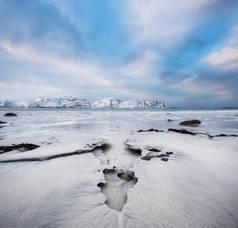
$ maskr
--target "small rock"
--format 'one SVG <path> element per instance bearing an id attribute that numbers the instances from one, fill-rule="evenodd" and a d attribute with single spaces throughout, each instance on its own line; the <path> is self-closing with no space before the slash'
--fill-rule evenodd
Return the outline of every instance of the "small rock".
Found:
<path id="1" fill-rule="evenodd" d="M 195 120 L 191 120 L 180 122 L 179 125 L 192 127 L 196 127 L 201 124 L 201 121 L 199 120 L 193 119 Z"/>
<path id="2" fill-rule="evenodd" d="M 149 147 L 144 148 L 146 149 L 153 152 L 160 152 L 162 151 L 154 147 L 149 146 Z"/>
<path id="3" fill-rule="evenodd" d="M 17 150 L 21 152 L 33 150 L 39 147 L 39 145 L 30 144 L 26 143 L 24 143 L 15 145 L 14 144 L 11 146 L 0 146 L 0 153 L 3 153 L 8 152 L 13 150 Z"/>
<path id="4" fill-rule="evenodd" d="M 167 162 L 168 160 L 168 158 L 167 157 L 163 157 L 162 156 L 161 161 L 163 161 Z"/>
<path id="5" fill-rule="evenodd" d="M 175 129 L 171 128 L 167 130 L 170 132 L 174 132 L 183 134 L 196 135 L 198 134 L 190 131 L 188 131 L 184 129 Z"/>
<path id="6" fill-rule="evenodd" d="M 115 172 L 115 169 L 111 168 L 113 169 L 109 168 L 105 168 L 103 171 L 103 173 L 106 173 Z"/>
<path id="7" fill-rule="evenodd" d="M 172 155 L 174 153 L 172 152 L 166 152 L 167 155 Z"/>
<path id="8" fill-rule="evenodd" d="M 128 182 L 135 179 L 135 175 L 133 171 L 129 171 L 125 172 L 122 172 L 117 174 L 117 176 L 123 180 L 128 181 Z"/>
<path id="9" fill-rule="evenodd" d="M 98 185 L 96 186 L 101 188 L 105 186 L 105 183 L 101 182 L 97 184 Z"/>
<path id="10" fill-rule="evenodd" d="M 141 149 L 133 145 L 132 145 L 127 142 L 126 145 L 128 150 L 131 152 L 141 155 L 142 151 Z"/>
<path id="11" fill-rule="evenodd" d="M 152 159 L 154 157 L 150 155 L 144 155 L 146 156 L 142 156 L 141 159 L 144 160 L 148 161 Z"/>
<path id="12" fill-rule="evenodd" d="M 0 124 L 6 124 L 8 122 L 0 121 Z"/>
<path id="13" fill-rule="evenodd" d="M 156 129 L 150 128 L 152 129 L 144 130 L 139 130 L 136 132 L 164 132 L 161 130 Z"/>
<path id="14" fill-rule="evenodd" d="M 18 115 L 14 113 L 7 113 L 5 114 L 4 115 L 4 116 L 9 117 L 14 117 Z"/>
<path id="15" fill-rule="evenodd" d="M 171 119 L 166 120 L 169 122 L 174 121 Z"/>

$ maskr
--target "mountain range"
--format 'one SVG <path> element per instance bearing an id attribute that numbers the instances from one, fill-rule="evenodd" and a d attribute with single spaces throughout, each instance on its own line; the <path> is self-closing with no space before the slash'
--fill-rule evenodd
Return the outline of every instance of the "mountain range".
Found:
<path id="1" fill-rule="evenodd" d="M 133 100 L 123 101 L 119 99 L 111 97 L 106 98 L 92 102 L 80 98 L 69 96 L 61 96 L 59 97 L 50 98 L 48 97 L 39 97 L 35 99 L 31 102 L 18 102 L 7 100 L 0 102 L 0 107 L 13 108 L 77 108 L 88 109 L 92 108 L 95 109 L 99 108 L 114 109 L 132 109 L 136 108 L 141 109 L 156 109 L 165 108 L 169 107 L 163 102 L 156 100 Z"/>

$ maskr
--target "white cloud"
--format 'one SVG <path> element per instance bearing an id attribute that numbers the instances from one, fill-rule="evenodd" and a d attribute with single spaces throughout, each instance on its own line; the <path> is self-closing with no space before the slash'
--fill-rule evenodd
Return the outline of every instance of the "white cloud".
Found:
<path id="1" fill-rule="evenodd" d="M 36 96 L 46 95 L 47 96 L 53 96 L 56 94 L 64 95 L 65 91 L 61 88 L 51 84 L 47 81 L 34 78 L 31 77 L 31 79 L 26 79 L 19 81 L 20 80 L 8 82 L 0 82 L 0 89 L 1 93 L 0 95 L 0 99 L 24 100 L 28 100 L 29 98 L 29 94 Z"/>
<path id="2" fill-rule="evenodd" d="M 0 41 L 0 46 L 7 54 L 20 60 L 36 64 L 41 67 L 51 72 L 67 75 L 74 76 L 78 78 L 78 84 L 85 85 L 89 85 L 99 87 L 112 86 L 112 82 L 111 82 L 104 77 L 106 71 L 101 67 L 95 64 L 86 62 L 79 59 L 75 60 L 71 59 L 64 59 L 57 55 L 50 53 L 46 53 L 39 50 L 37 51 L 31 47 L 26 45 L 13 45 L 9 42 L 4 41 Z"/>
<path id="3" fill-rule="evenodd" d="M 143 43 L 147 45 L 155 45 L 161 47 L 168 45 L 170 46 L 184 38 L 191 29 L 197 22 L 198 20 L 202 20 L 201 15 L 201 10 L 209 4 L 215 1 L 213 0 L 166 0 L 168 1 L 160 0 L 139 0 L 141 1 L 133 0 L 126 0 L 126 19 L 125 23 L 130 31 L 130 35 L 134 43 Z"/>
<path id="4" fill-rule="evenodd" d="M 236 27 L 232 32 L 231 36 L 229 40 L 225 46 L 218 51 L 212 53 L 205 57 L 204 61 L 212 67 L 220 69 L 226 71 L 234 71 L 238 70 L 238 27 Z"/>
<path id="5" fill-rule="evenodd" d="M 158 65 L 159 67 L 159 59 L 156 54 L 156 53 L 150 50 L 148 50 L 141 56 L 132 61 L 118 69 L 116 69 L 120 74 L 121 75 L 121 79 L 126 83 L 131 82 L 138 86 L 145 86 L 143 87 L 150 86 L 159 86 L 161 82 L 161 80 L 158 74 L 159 72 Z"/>
<path id="6" fill-rule="evenodd" d="M 53 53 L 34 49 L 32 46 L 23 44 L 19 45 L 14 45 L 7 41 L 0 40 L 0 50 L 4 51 L 10 58 L 15 60 L 19 63 L 33 66 L 38 69 L 42 69 L 47 75 L 47 77 L 42 77 L 42 75 L 36 74 L 30 77 L 22 75 L 21 76 L 15 75 L 22 80 L 20 81 L 11 81 L 7 83 L 2 82 L 0 85 L 1 91 L 6 91 L 0 95 L 3 97 L 9 93 L 9 97 L 19 97 L 20 90 L 25 90 L 21 97 L 25 98 L 27 91 L 30 96 L 62 94 L 78 95 L 87 97 L 91 94 L 96 97 L 98 96 L 117 95 L 120 97 L 140 98 L 139 97 L 153 97 L 156 95 L 148 91 L 148 86 L 154 86 L 159 84 L 159 79 L 155 73 L 156 69 L 157 58 L 152 51 L 148 51 L 142 56 L 122 66 L 114 67 L 106 67 L 92 61 L 83 61 L 79 58 L 75 59 L 67 59 Z M 59 75 L 58 79 L 54 77 L 50 78 L 50 74 Z M 47 78 L 46 82 L 43 78 Z M 14 91 L 15 95 L 11 92 Z"/>
<path id="7" fill-rule="evenodd" d="M 224 85 L 216 83 L 217 82 L 203 80 L 198 78 L 197 76 L 193 76 L 184 79 L 172 85 L 171 87 L 179 90 L 189 95 L 194 95 L 211 96 L 216 97 L 220 100 L 224 100 L 222 101 L 228 100 L 232 98 L 232 94 L 230 90 Z"/>

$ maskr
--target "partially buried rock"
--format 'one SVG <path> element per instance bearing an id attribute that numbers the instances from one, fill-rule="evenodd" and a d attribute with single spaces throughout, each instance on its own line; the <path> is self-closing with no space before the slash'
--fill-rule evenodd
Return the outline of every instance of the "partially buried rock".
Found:
<path id="1" fill-rule="evenodd" d="M 171 154 L 172 156 L 173 152 L 166 152 L 166 154 L 170 156 Z"/>
<path id="2" fill-rule="evenodd" d="M 0 121 L 0 124 L 6 124 L 8 122 Z"/>
<path id="3" fill-rule="evenodd" d="M 146 149 L 153 152 L 160 152 L 162 151 L 154 147 L 149 146 L 144 149 Z"/>
<path id="4" fill-rule="evenodd" d="M 150 155 L 144 155 L 146 156 L 142 156 L 141 159 L 144 160 L 149 161 L 154 157 Z"/>
<path id="5" fill-rule="evenodd" d="M 18 115 L 14 113 L 7 113 L 3 116 L 10 117 L 16 117 Z"/>
<path id="6" fill-rule="evenodd" d="M 201 121 L 199 120 L 193 119 L 195 120 L 182 121 L 184 122 L 179 123 L 179 125 L 192 127 L 196 127 L 201 124 Z"/>
<path id="7" fill-rule="evenodd" d="M 152 129 L 144 130 L 139 130 L 136 132 L 164 132 L 161 130 L 156 129 L 150 128 Z"/>
<path id="8" fill-rule="evenodd" d="M 168 158 L 167 157 L 163 157 L 162 156 L 161 161 L 163 161 L 167 162 L 168 160 Z"/>
<path id="9" fill-rule="evenodd" d="M 105 183 L 101 182 L 96 185 L 101 188 L 105 186 Z"/>
<path id="10" fill-rule="evenodd" d="M 188 131 L 184 129 L 175 129 L 171 128 L 167 130 L 169 131 L 167 132 L 174 132 L 184 134 L 192 135 L 196 135 L 198 134 L 190 131 Z"/>
<path id="11" fill-rule="evenodd" d="M 39 147 L 39 145 L 30 144 L 26 143 L 22 143 L 22 144 L 13 145 L 9 146 L 0 146 L 0 154 L 2 153 L 9 152 L 13 150 L 17 150 L 21 152 L 33 150 Z"/>
<path id="12" fill-rule="evenodd" d="M 133 180 L 137 181 L 137 177 L 136 179 L 135 175 L 133 171 L 129 171 L 123 172 L 123 171 L 117 174 L 117 176 L 123 180 L 127 181 L 128 182 Z"/>
<path id="13" fill-rule="evenodd" d="M 112 168 L 105 168 L 103 171 L 103 173 L 108 173 L 115 172 L 115 168 L 114 167 Z"/>

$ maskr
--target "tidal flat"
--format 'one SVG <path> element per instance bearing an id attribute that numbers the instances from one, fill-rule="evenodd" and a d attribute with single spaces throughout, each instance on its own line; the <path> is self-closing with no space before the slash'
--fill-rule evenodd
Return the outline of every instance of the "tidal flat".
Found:
<path id="1" fill-rule="evenodd" d="M 60 110 L 10 110 L 17 116 L 5 116 L 6 110 L 0 111 L 0 227 L 32 227 L 97 227 L 101 228 L 108 227 L 139 228 L 152 227 L 237 227 L 238 221 L 238 178 L 236 174 L 238 169 L 238 110 L 231 110 L 135 111 L 114 111 L 110 110 L 98 111 L 76 111 Z"/>

